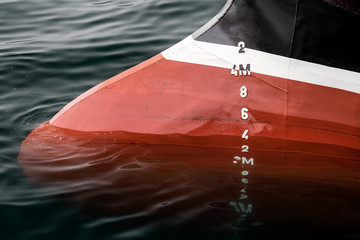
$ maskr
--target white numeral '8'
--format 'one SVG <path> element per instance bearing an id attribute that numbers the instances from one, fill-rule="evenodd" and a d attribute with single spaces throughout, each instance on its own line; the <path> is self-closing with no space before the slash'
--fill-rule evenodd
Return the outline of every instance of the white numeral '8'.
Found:
<path id="1" fill-rule="evenodd" d="M 247 96 L 248 95 L 246 86 L 242 86 L 240 89 L 240 95 L 242 98 L 246 98 Z"/>

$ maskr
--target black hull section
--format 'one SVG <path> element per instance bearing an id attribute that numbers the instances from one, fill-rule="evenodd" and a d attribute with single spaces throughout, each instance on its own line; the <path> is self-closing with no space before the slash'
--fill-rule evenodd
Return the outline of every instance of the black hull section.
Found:
<path id="1" fill-rule="evenodd" d="M 322 0 L 233 0 L 224 11 L 222 16 L 219 22 L 203 33 L 195 33 L 196 40 L 221 44 L 235 46 L 241 41 L 246 42 L 246 46 L 250 48 L 274 54 L 352 71 L 360 72 L 360 36 L 357 32 L 360 21 L 360 15 L 347 9 Z"/>

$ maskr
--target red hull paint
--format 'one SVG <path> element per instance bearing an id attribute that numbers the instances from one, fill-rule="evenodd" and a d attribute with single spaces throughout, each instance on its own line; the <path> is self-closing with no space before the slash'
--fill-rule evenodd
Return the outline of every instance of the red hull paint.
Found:
<path id="1" fill-rule="evenodd" d="M 359 197 L 360 153 L 358 110 L 358 94 L 340 90 L 254 73 L 250 76 L 239 78 L 231 76 L 228 69 L 171 61 L 156 57 L 93 88 L 69 104 L 50 121 L 39 126 L 23 141 L 18 159 L 26 174 L 39 184 L 61 188 L 62 196 L 81 207 L 97 213 L 116 216 L 150 211 L 153 217 L 168 219 L 169 217 L 199 208 L 199 217 L 183 220 L 190 225 L 202 220 L 215 226 L 223 225 L 227 234 L 232 232 L 231 224 L 238 226 L 245 222 L 268 222 L 283 230 L 283 221 L 315 224 L 317 230 L 331 226 L 358 229 L 359 210 L 352 200 Z M 250 96 L 241 99 L 239 90 L 245 82 Z M 241 109 L 244 105 L 249 108 L 249 117 L 246 121 L 241 118 Z M 249 129 L 249 139 L 242 138 L 245 129 Z M 250 147 L 250 152 L 242 152 L 245 144 Z M 332 213 L 328 209 L 342 209 Z M 157 208 L 158 204 L 164 204 L 162 208 Z M 178 228 L 177 224 L 168 227 Z M 282 219 L 279 223 L 273 219 Z"/>
<path id="2" fill-rule="evenodd" d="M 168 149 L 174 146 L 181 146 L 230 149 L 234 156 L 214 159 L 211 164 L 218 166 L 233 164 L 233 157 L 240 154 L 257 159 L 256 170 L 281 176 L 281 172 L 298 177 L 298 172 L 311 179 L 315 177 L 322 179 L 331 176 L 327 181 L 336 182 L 340 176 L 353 176 L 353 181 L 358 182 L 357 173 L 360 157 L 359 127 L 356 116 L 358 109 L 357 103 L 358 99 L 357 94 L 335 89 L 253 73 L 249 76 L 238 78 L 231 76 L 227 69 L 170 61 L 157 56 L 147 62 L 140 65 L 101 84 L 73 101 L 49 122 L 39 127 L 24 141 L 19 159 L 21 163 L 37 159 L 57 159 L 57 154 L 66 154 L 55 150 L 61 144 L 78 146 L 78 154 L 71 158 L 72 150 L 66 158 L 74 164 L 77 155 L 82 155 L 81 149 L 86 149 L 85 156 L 95 143 L 94 153 L 107 151 L 107 145 L 132 143 L 141 144 L 161 145 Z M 245 82 L 250 95 L 241 99 L 239 90 Z M 241 117 L 241 109 L 244 105 L 249 108 L 249 119 L 245 121 Z M 251 154 L 240 152 L 245 144 L 251 147 Z M 245 128 L 251 132 L 248 141 L 242 137 Z M 203 163 L 197 159 L 196 163 L 200 168 Z M 51 150 L 44 151 L 44 146 Z M 205 163 L 210 164 L 208 158 Z M 30 168 L 25 164 L 25 169 Z"/>
<path id="3" fill-rule="evenodd" d="M 77 99 L 51 120 L 51 124 L 57 127 L 87 132 L 114 132 L 118 131 L 158 135 L 179 134 L 191 136 L 241 136 L 245 128 L 251 129 L 252 136 L 331 144 L 353 148 L 359 150 L 360 146 L 359 136 L 360 132 L 359 123 L 359 99 L 358 94 L 336 89 L 253 73 L 249 76 L 237 78 L 230 75 L 229 70 L 225 69 L 194 64 L 184 63 L 162 59 L 157 56 L 152 60 L 136 74 L 120 74 L 97 87 L 88 94 Z M 240 98 L 239 90 L 243 84 L 247 85 L 249 96 L 245 98 Z M 241 119 L 241 109 L 244 105 L 248 108 L 250 117 L 245 121 Z"/>
<path id="4" fill-rule="evenodd" d="M 254 158 L 257 153 L 263 161 L 265 168 L 273 166 L 289 171 L 290 168 L 307 170 L 309 175 L 323 176 L 329 174 L 333 176 L 333 181 L 337 181 L 338 173 L 343 176 L 347 172 L 358 181 L 357 175 L 352 174 L 352 168 L 359 169 L 360 159 L 359 99 L 358 94 L 337 89 L 254 73 L 249 76 L 235 77 L 230 74 L 228 69 L 168 60 L 158 55 L 151 59 L 98 85 L 70 103 L 49 122 L 38 127 L 23 143 L 19 157 L 20 162 L 45 158 L 56 159 L 56 154 L 67 154 L 56 151 L 58 145 L 64 142 L 91 144 L 100 144 L 100 148 L 106 148 L 107 144 L 119 144 L 130 143 L 163 145 L 167 146 L 174 145 L 233 149 L 235 153 Z M 244 121 L 241 116 L 241 109 L 246 106 L 249 110 L 249 118 Z M 249 95 L 245 98 L 240 97 L 240 89 L 245 83 Z M 46 147 L 56 150 L 44 153 L 37 146 Z M 250 146 L 251 154 L 242 152 L 244 145 Z M 242 136 L 247 128 L 250 133 L 247 140 Z M 235 155 L 224 161 L 231 163 Z M 273 158 L 269 158 L 269 153 L 278 154 Z M 216 164 L 224 164 L 223 160 Z"/>

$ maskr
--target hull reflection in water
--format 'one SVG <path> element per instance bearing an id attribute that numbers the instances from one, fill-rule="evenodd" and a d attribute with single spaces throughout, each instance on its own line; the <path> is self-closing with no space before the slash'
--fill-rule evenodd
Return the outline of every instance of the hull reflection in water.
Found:
<path id="1" fill-rule="evenodd" d="M 179 135 L 157 136 L 133 134 L 123 132 L 101 133 L 87 133 L 61 129 L 46 123 L 35 129 L 23 143 L 19 157 L 19 161 L 28 177 L 35 179 L 38 184 L 48 186 L 55 186 L 59 195 L 83 210 L 103 218 L 94 218 L 93 225 L 109 224 L 117 228 L 121 237 L 132 231 L 159 238 L 173 236 L 172 239 L 197 238 L 219 239 L 221 237 L 229 237 L 235 239 L 252 239 L 266 236 L 266 239 L 292 238 L 297 239 L 319 236 L 329 239 L 356 239 L 360 237 L 359 176 L 359 152 L 351 149 L 338 149 L 332 145 L 326 146 L 314 143 L 309 145 L 299 142 L 287 142 L 266 138 L 252 138 L 252 145 L 260 147 L 251 150 L 251 156 L 238 146 L 239 137 L 192 137 Z M 147 139 L 150 143 L 136 143 L 135 139 Z M 285 150 L 296 146 L 298 151 Z M 216 138 L 221 144 L 214 145 Z M 318 154 L 320 148 L 325 154 Z M 122 142 L 117 139 L 127 139 Z"/>

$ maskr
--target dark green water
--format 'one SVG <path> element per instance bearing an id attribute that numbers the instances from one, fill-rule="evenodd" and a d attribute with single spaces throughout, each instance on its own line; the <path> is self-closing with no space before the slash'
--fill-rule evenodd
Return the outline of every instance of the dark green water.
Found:
<path id="1" fill-rule="evenodd" d="M 33 0 L 26 1 L 12 0 L 0 1 L 0 162 L 0 239 L 114 239 L 136 239 L 144 237 L 151 240 L 151 236 L 141 229 L 135 234 L 126 234 L 126 228 L 119 230 L 111 230 L 104 224 L 90 224 L 100 219 L 84 220 L 76 209 L 64 207 L 56 198 L 48 198 L 55 194 L 56 189 L 36 187 L 24 174 L 17 161 L 17 155 L 22 141 L 34 127 L 48 120 L 67 103 L 89 88 L 159 53 L 187 36 L 211 19 L 225 4 L 225 0 L 199 0 L 195 1 L 185 0 L 176 1 L 164 0 L 144 0 L 78 1 L 63 0 L 55 1 Z"/>
<path id="2" fill-rule="evenodd" d="M 50 119 L 66 104 L 93 86 L 157 54 L 188 36 L 212 18 L 225 4 L 226 0 L 145 0 L 79 1 L 61 0 L 56 1 L 34 0 L 24 1 L 11 0 L 0 2 L 0 209 L 0 240 L 75 239 L 200 239 L 237 239 L 360 239 L 360 190 L 340 185 L 332 186 L 322 183 L 285 182 L 277 179 L 251 178 L 252 184 L 248 189 L 253 206 L 254 218 L 240 223 L 239 207 L 232 199 L 240 196 L 241 187 L 236 176 L 229 176 L 211 169 L 195 170 L 188 166 L 182 166 L 181 170 L 168 168 L 170 164 L 161 169 L 145 169 L 137 173 L 138 181 L 134 180 L 133 184 L 126 185 L 126 177 L 110 176 L 122 186 L 104 185 L 94 177 L 82 182 L 69 181 L 63 185 L 37 185 L 25 175 L 17 159 L 21 143 L 35 127 Z M 211 158 L 217 154 L 216 149 L 194 149 L 188 148 L 178 152 L 195 152 L 203 157 Z M 148 151 L 147 146 L 124 146 L 125 150 L 137 157 Z M 117 205 L 129 206 L 129 212 L 122 212 L 109 206 L 116 200 Z M 148 176 L 157 176 L 158 171 L 169 179 L 144 179 Z M 126 170 L 108 172 L 110 174 L 126 176 Z M 153 181 L 160 188 L 153 190 L 147 182 Z M 153 193 L 152 202 L 141 201 L 136 198 L 148 198 Z M 121 151 L 111 156 L 115 159 L 122 155 Z M 141 203 L 145 206 L 131 204 L 133 200 Z M 356 183 L 360 179 L 349 179 Z M 85 205 L 79 207 L 78 201 Z"/>

